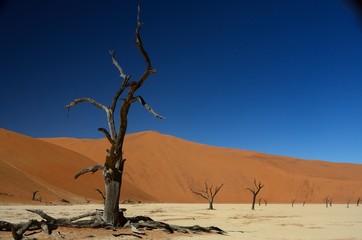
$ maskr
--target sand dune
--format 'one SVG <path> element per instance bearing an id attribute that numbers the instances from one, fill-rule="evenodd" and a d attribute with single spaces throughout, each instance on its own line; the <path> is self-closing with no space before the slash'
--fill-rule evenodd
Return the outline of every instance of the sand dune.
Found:
<path id="1" fill-rule="evenodd" d="M 101 201 L 100 195 L 94 191 L 94 188 L 104 189 L 100 173 L 85 176 L 75 181 L 73 177 L 76 172 L 88 166 L 96 164 L 93 160 L 82 155 L 59 146 L 2 129 L 0 129 L 0 203 L 13 203 L 36 202 L 31 201 L 32 193 L 37 190 L 43 202 L 52 203 L 63 203 L 62 199 L 75 203 L 84 203 L 88 201 Z M 129 198 L 137 198 L 144 201 L 153 201 L 154 199 L 146 193 L 125 180 L 125 186 L 127 186 L 125 192 Z"/>
<path id="2" fill-rule="evenodd" d="M 127 135 L 124 150 L 126 162 L 121 198 L 145 202 L 183 202 L 187 203 L 202 202 L 205 200 L 191 193 L 190 188 L 197 189 L 202 189 L 205 181 L 214 186 L 224 183 L 224 186 L 216 198 L 216 202 L 229 203 L 249 202 L 251 197 L 249 192 L 244 188 L 252 186 L 253 177 L 259 180 L 266 185 L 262 190 L 259 197 L 265 199 L 270 203 L 288 203 L 294 199 L 298 202 L 315 202 L 321 203 L 328 196 L 336 203 L 345 203 L 349 198 L 354 203 L 358 197 L 362 197 L 362 165 L 357 164 L 333 163 L 321 161 L 310 161 L 249 151 L 213 147 L 187 141 L 171 136 L 150 131 Z M 99 163 L 103 163 L 108 143 L 106 139 L 74 139 L 68 138 L 36 139 L 2 129 L 0 130 L 0 203 L 34 203 L 31 199 L 32 192 L 37 190 L 45 202 L 60 203 L 63 198 L 73 203 L 100 202 L 101 198 L 94 188 L 104 189 L 101 173 L 83 175 L 79 180 L 73 180 L 73 175 L 81 169 Z"/>
<path id="3" fill-rule="evenodd" d="M 213 147 L 188 141 L 151 131 L 126 135 L 124 152 L 127 159 L 124 178 L 151 196 L 159 202 L 203 202 L 203 200 L 191 193 L 190 188 L 201 189 L 205 181 L 215 186 L 224 183 L 224 186 L 217 197 L 216 202 L 231 203 L 250 201 L 250 194 L 245 188 L 251 186 L 254 177 L 266 184 L 259 196 L 270 202 L 287 203 L 294 199 L 298 202 L 321 202 L 328 196 L 335 202 L 345 203 L 350 198 L 353 202 L 362 195 L 362 189 L 358 186 L 362 185 L 362 165 L 356 164 L 333 163 L 322 161 L 309 161 L 293 158 L 248 151 Z M 104 160 L 105 150 L 108 146 L 107 139 L 88 140 L 82 139 L 56 138 L 54 139 L 42 139 L 48 142 L 77 152 L 101 164 Z M 127 186 L 124 186 L 123 191 L 127 191 Z"/>

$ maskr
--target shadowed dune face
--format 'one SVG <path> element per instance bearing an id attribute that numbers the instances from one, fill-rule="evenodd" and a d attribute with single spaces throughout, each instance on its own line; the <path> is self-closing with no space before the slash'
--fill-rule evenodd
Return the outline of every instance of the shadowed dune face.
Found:
<path id="1" fill-rule="evenodd" d="M 121 199 L 130 199 L 135 201 L 158 202 L 204 202 L 204 200 L 193 194 L 190 189 L 202 189 L 205 181 L 214 186 L 224 183 L 224 186 L 216 197 L 215 202 L 233 203 L 242 202 L 250 202 L 251 194 L 244 188 L 252 186 L 253 178 L 261 181 L 265 186 L 257 197 L 265 199 L 270 203 L 291 202 L 293 198 L 298 202 L 323 202 L 326 197 L 332 198 L 333 202 L 345 203 L 350 198 L 352 202 L 362 195 L 362 191 L 359 187 L 362 183 L 362 165 L 354 164 L 341 164 L 318 161 L 308 161 L 287 157 L 265 154 L 249 151 L 213 147 L 183 140 L 170 136 L 151 131 L 127 135 L 124 150 L 126 161 L 122 190 Z M 0 203 L 15 202 L 31 202 L 32 192 L 37 190 L 44 201 L 56 203 L 63 199 L 76 203 L 83 203 L 88 200 L 101 202 L 101 197 L 93 188 L 104 189 L 101 173 L 84 175 L 75 181 L 72 176 L 81 169 L 99 163 L 103 163 L 108 145 L 107 139 L 73 139 L 67 138 L 35 139 L 0 128 Z"/>

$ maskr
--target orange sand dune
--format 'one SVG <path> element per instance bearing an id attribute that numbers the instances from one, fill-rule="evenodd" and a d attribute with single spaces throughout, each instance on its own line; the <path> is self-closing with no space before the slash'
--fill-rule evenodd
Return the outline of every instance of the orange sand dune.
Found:
<path id="1" fill-rule="evenodd" d="M 202 189 L 205 181 L 215 186 L 223 183 L 224 186 L 216 198 L 216 202 L 250 202 L 251 194 L 244 188 L 252 186 L 253 178 L 261 180 L 265 185 L 260 194 L 260 198 L 265 199 L 269 202 L 291 202 L 293 198 L 298 202 L 323 202 L 326 197 L 332 198 L 333 202 L 345 203 L 349 198 L 353 201 L 362 196 L 362 165 L 356 164 L 333 163 L 322 161 L 309 161 L 293 158 L 247 151 L 213 147 L 187 141 L 150 131 L 127 135 L 124 150 L 126 160 L 124 179 L 141 189 L 159 202 L 203 202 L 203 200 L 191 193 L 190 188 Z M 61 138 L 43 139 L 44 141 L 70 149 L 103 164 L 106 149 L 109 145 L 106 139 L 93 140 Z M 124 183 L 122 194 L 130 190 L 128 185 Z M 92 176 L 100 181 L 99 176 Z M 78 163 L 85 167 L 89 165 Z"/>
<path id="2" fill-rule="evenodd" d="M 86 167 L 96 164 L 93 160 L 82 155 L 59 146 L 2 129 L 0 130 L 0 203 L 25 203 L 29 202 L 36 203 L 31 200 L 33 191 L 39 191 L 38 195 L 42 198 L 42 202 L 53 203 L 61 203 L 62 198 L 73 203 L 84 203 L 88 201 L 102 201 L 101 196 L 93 188 L 105 189 L 101 179 L 101 173 L 93 174 L 96 176 L 85 175 L 77 180 L 73 178 L 74 174 Z M 154 201 L 153 198 L 126 180 L 124 184 L 126 189 L 123 195 L 129 198 L 137 198 L 143 201 Z"/>

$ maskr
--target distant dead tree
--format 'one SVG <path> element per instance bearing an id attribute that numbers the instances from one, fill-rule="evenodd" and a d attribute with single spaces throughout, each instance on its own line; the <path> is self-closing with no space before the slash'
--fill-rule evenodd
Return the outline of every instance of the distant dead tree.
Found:
<path id="1" fill-rule="evenodd" d="M 349 203 L 350 205 L 351 200 L 349 197 L 347 200 L 347 208 L 349 208 Z"/>
<path id="2" fill-rule="evenodd" d="M 258 205 L 261 206 L 261 204 L 262 198 L 259 198 L 258 201 Z"/>
<path id="3" fill-rule="evenodd" d="M 262 200 L 264 201 L 264 205 L 267 206 L 268 203 L 266 199 Z"/>
<path id="4" fill-rule="evenodd" d="M 42 201 L 40 196 L 37 196 L 37 193 L 40 191 L 34 191 L 32 194 L 32 199 L 33 201 L 37 201 L 41 202 Z"/>
<path id="5" fill-rule="evenodd" d="M 293 208 L 294 206 L 295 201 L 296 203 L 296 199 L 292 199 L 292 204 L 291 202 L 292 206 Z"/>
<path id="6" fill-rule="evenodd" d="M 213 188 L 213 186 L 210 186 L 210 188 L 205 180 L 204 186 L 204 190 L 195 190 L 191 189 L 192 193 L 193 193 L 200 196 L 208 201 L 209 205 L 208 211 L 209 210 L 214 210 L 213 206 L 214 200 L 215 197 L 220 190 L 223 186 L 225 184 L 222 184 L 218 187 Z"/>
<path id="7" fill-rule="evenodd" d="M 357 207 L 358 207 L 361 200 L 360 196 L 357 200 L 357 204 L 356 202 Z"/>
<path id="8" fill-rule="evenodd" d="M 156 73 L 156 70 L 152 67 L 150 59 L 143 45 L 140 34 L 142 24 L 140 20 L 140 7 L 138 4 L 137 25 L 135 33 L 136 36 L 135 43 L 145 62 L 145 70 L 137 81 L 131 81 L 131 75 L 127 75 L 121 66 L 117 61 L 115 57 L 115 51 L 110 51 L 112 62 L 118 70 L 120 76 L 122 80 L 120 85 L 114 95 L 110 105 L 104 105 L 91 98 L 78 98 L 74 100 L 65 107 L 69 110 L 79 103 L 89 103 L 98 108 L 105 111 L 108 124 L 108 130 L 99 127 L 98 131 L 102 132 L 109 141 L 110 146 L 107 150 L 107 155 L 105 159 L 105 163 L 101 165 L 99 164 L 86 168 L 75 174 L 74 179 L 88 172 L 94 173 L 99 170 L 103 170 L 103 178 L 105 185 L 105 201 L 103 215 L 103 220 L 108 223 L 116 226 L 119 219 L 119 203 L 125 159 L 123 157 L 123 146 L 128 124 L 128 115 L 131 105 L 138 101 L 154 116 L 160 119 L 165 119 L 159 115 L 147 104 L 142 96 L 136 94 L 137 90 L 141 88 L 150 75 Z M 121 103 L 120 109 L 116 111 L 120 115 L 115 119 L 116 108 L 118 103 Z M 119 119 L 118 131 L 115 123 Z"/>
<path id="9" fill-rule="evenodd" d="M 251 209 L 254 210 L 255 210 L 255 206 L 256 198 L 258 194 L 260 191 L 264 186 L 259 180 L 258 184 L 255 178 L 254 179 L 254 183 L 253 181 L 254 186 L 251 188 L 245 188 L 248 190 L 252 193 L 253 196 L 252 201 L 252 205 Z"/>
<path id="10" fill-rule="evenodd" d="M 306 200 L 305 202 L 304 200 L 302 205 L 305 206 Z"/>
<path id="11" fill-rule="evenodd" d="M 325 199 L 325 204 L 327 209 L 328 208 L 329 202 L 330 200 L 328 195 Z"/>

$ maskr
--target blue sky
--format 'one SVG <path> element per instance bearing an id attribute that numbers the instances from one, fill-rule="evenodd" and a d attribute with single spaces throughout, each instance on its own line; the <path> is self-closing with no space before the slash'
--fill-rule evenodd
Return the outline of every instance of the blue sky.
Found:
<path id="1" fill-rule="evenodd" d="M 354 10 L 344 1 L 331 0 L 311 1 L 246 1 L 242 0 L 220 1 L 175 1 L 142 1 L 141 18 L 144 23 L 141 33 L 145 47 L 157 72 L 148 79 L 139 92 L 154 109 L 167 119 L 161 121 L 153 117 L 137 103 L 133 105 L 129 117 L 129 133 L 148 130 L 153 130 L 185 139 L 214 146 L 244 149 L 308 159 L 362 163 L 362 23 Z M 133 43 L 136 24 L 137 1 L 76 1 L 72 0 L 52 1 L 29 1 L 7 0 L 0 5 L 0 72 L 1 84 L 0 107 L 0 127 L 35 137 L 56 137 L 101 138 L 102 134 L 96 131 L 98 127 L 106 127 L 105 113 L 87 104 L 78 105 L 71 110 L 68 117 L 65 105 L 77 97 L 91 97 L 108 106 L 121 80 L 112 62 L 108 50 L 115 50 L 117 59 L 127 73 L 136 81 L 144 69 L 144 61 Z"/>

